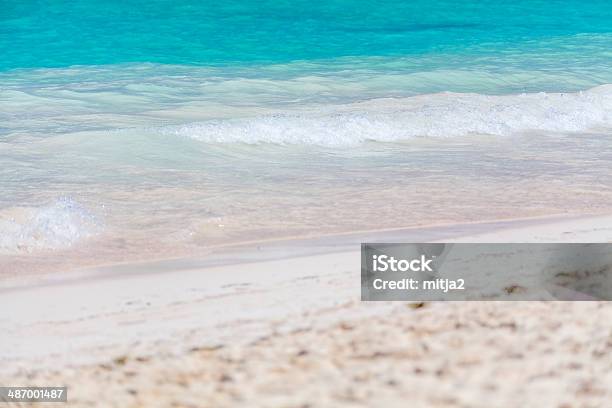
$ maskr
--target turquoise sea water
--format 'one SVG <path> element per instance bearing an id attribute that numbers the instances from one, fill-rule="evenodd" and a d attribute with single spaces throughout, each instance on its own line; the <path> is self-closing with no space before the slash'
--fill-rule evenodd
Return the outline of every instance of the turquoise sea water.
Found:
<path id="1" fill-rule="evenodd" d="M 449 221 L 569 212 L 604 211 L 610 207 L 612 107 L 612 6 L 605 0 L 425 1 L 238 1 L 0 0 L 0 191 L 0 253 L 17 254 L 66 248 L 100 237 L 94 249 L 114 259 L 145 251 L 164 254 L 168 247 L 204 247 L 214 242 L 358 229 Z M 379 195 L 376 205 L 366 198 Z"/>
<path id="2" fill-rule="evenodd" d="M 351 57 L 419 56 L 440 53 L 471 57 L 512 54 L 522 50 L 572 55 L 572 47 L 579 47 L 593 58 L 592 62 L 606 63 L 610 55 L 598 41 L 609 41 L 612 27 L 612 9 L 608 0 L 515 0 L 462 1 L 450 0 L 385 1 L 343 0 L 315 1 L 245 0 L 221 2 L 154 0 L 89 0 L 61 1 L 24 0 L 20 1 L 3 1 L 0 10 L 0 69 L 150 62 L 167 64 L 228 65 L 258 63 L 284 63 L 296 60 L 312 60 Z M 575 36 L 590 36 L 596 43 L 575 42 Z"/>

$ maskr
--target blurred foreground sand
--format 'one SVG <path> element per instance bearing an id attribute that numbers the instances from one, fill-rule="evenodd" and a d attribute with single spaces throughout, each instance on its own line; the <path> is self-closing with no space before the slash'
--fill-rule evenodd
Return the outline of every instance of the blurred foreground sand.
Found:
<path id="1" fill-rule="evenodd" d="M 12 379 L 13 383 L 68 384 L 70 406 L 133 407 L 313 407 L 404 406 L 427 407 L 608 407 L 612 396 L 612 305 L 604 302 L 500 302 L 494 303 L 466 302 L 399 306 L 381 316 L 342 321 L 323 329 L 301 329 L 285 333 L 274 333 L 244 345 L 221 344 L 215 347 L 195 347 L 178 354 L 158 348 L 153 356 L 117 355 L 105 362 L 74 369 L 41 372 L 29 377 L 21 376 Z M 345 307 L 360 307 L 354 303 Z"/>

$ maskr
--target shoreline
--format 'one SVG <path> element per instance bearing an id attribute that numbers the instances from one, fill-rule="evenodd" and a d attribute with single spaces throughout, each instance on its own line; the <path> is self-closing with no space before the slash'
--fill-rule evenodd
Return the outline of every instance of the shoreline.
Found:
<path id="1" fill-rule="evenodd" d="M 0 294 L 18 290 L 53 285 L 58 285 L 90 279 L 97 280 L 139 274 L 153 274 L 192 269 L 234 265 L 332 253 L 354 251 L 363 242 L 519 242 L 599 242 L 612 241 L 612 228 L 597 228 L 596 225 L 612 225 L 612 214 L 578 215 L 569 214 L 493 220 L 448 224 L 433 224 L 422 226 L 323 234 L 315 236 L 276 238 L 215 245 L 205 248 L 206 254 L 152 258 L 148 260 L 103 263 L 84 267 L 74 267 L 61 271 L 49 271 L 33 274 L 0 276 Z"/>

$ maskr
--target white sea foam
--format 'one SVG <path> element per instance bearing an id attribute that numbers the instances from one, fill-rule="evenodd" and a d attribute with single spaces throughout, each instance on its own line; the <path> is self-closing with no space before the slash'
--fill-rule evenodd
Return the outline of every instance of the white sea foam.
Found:
<path id="1" fill-rule="evenodd" d="M 161 133 L 186 137 L 209 143 L 239 143 L 256 144 L 260 143 L 334 145 L 350 145 L 366 141 L 399 141 L 417 137 L 453 137 L 473 134 L 507 136 L 533 131 L 557 133 L 567 133 L 606 129 L 612 129 L 612 85 L 603 85 L 584 92 L 572 93 L 541 93 L 495 96 L 476 94 L 443 93 L 393 99 L 376 99 L 370 101 L 301 112 L 292 112 L 236 119 L 211 120 L 175 126 L 167 126 L 156 129 Z"/>
<path id="2" fill-rule="evenodd" d="M 80 240 L 89 237 L 97 232 L 99 228 L 98 220 L 84 207 L 69 197 L 61 197 L 51 204 L 43 207 L 35 208 L 16 207 L 0 211 L 0 252 L 7 253 L 15 253 L 32 252 L 38 250 L 60 249 L 72 246 Z"/>
<path id="3" fill-rule="evenodd" d="M 406 104 L 418 111 L 432 102 L 452 110 L 454 100 L 469 98 L 467 94 L 437 94 L 446 91 L 462 93 L 471 92 L 487 95 L 507 95 L 545 90 L 561 92 L 573 92 L 612 82 L 612 73 L 601 61 L 602 55 L 594 57 L 577 45 L 588 43 L 596 49 L 606 49 L 603 45 L 609 38 L 576 38 L 576 48 L 564 57 L 581 62 L 571 69 L 559 69 L 558 63 L 550 64 L 551 58 L 542 58 L 541 51 L 512 57 L 479 58 L 442 55 L 414 58 L 344 58 L 337 60 L 298 62 L 281 65 L 263 65 L 239 67 L 205 67 L 157 64 L 134 64 L 25 70 L 0 72 L 0 100 L 6 101 L 0 110 L 0 139 L 18 142 L 55 137 L 70 133 L 106 131 L 201 122 L 213 119 L 234 119 L 264 115 L 262 125 L 237 123 L 228 126 L 257 127 L 272 123 L 283 127 L 285 118 L 273 119 L 268 116 L 283 109 L 285 114 L 301 116 L 305 109 L 321 109 L 319 116 L 333 115 L 337 109 L 327 107 L 379 98 L 397 98 L 397 105 Z M 385 110 L 370 106 L 371 112 L 354 112 L 359 119 L 347 118 L 346 123 L 372 121 L 376 132 L 377 112 L 384 115 L 401 106 Z M 305 114 L 303 119 L 307 122 L 318 119 Z M 400 123 L 402 134 L 410 131 Z M 303 125 L 288 123 L 289 128 Z M 478 103 L 477 96 L 471 103 Z"/>

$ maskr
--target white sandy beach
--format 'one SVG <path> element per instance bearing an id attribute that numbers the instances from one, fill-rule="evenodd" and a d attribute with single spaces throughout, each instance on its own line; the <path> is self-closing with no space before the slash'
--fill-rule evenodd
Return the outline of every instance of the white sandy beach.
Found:
<path id="1" fill-rule="evenodd" d="M 362 407 L 545 408 L 612 408 L 612 8 L 609 1 L 350 0 L 318 1 L 191 0 L 77 1 L 0 0 L 0 387 L 0 408 L 7 398 L 30 400 L 14 406 L 48 406 L 28 401 L 53 393 L 30 389 L 22 399 L 9 387 L 67 387 L 67 406 L 89 408 L 350 408 Z"/>
<path id="2" fill-rule="evenodd" d="M 612 331 L 607 323 L 612 317 L 612 308 L 605 302 L 446 302 L 419 304 L 400 302 L 361 302 L 359 296 L 359 242 L 373 241 L 510 242 L 612 242 L 612 217 L 569 218 L 537 219 L 350 234 L 306 240 L 276 241 L 243 247 L 225 248 L 204 259 L 182 259 L 123 265 L 2 281 L 0 319 L 4 331 L 0 373 L 0 383 L 8 385 L 67 385 L 70 406 L 132 407 L 179 406 L 406 406 L 460 406 L 526 406 L 604 406 L 612 394 L 609 386 L 612 382 Z"/>

